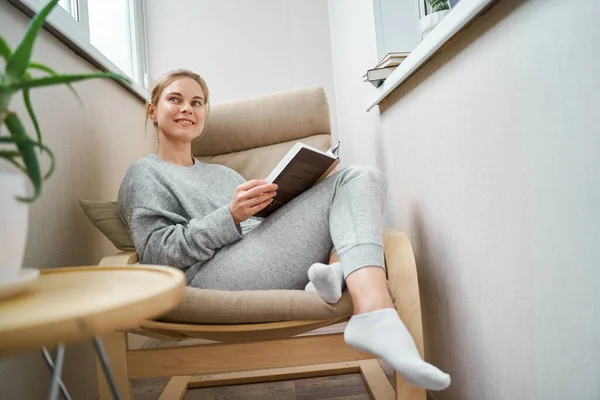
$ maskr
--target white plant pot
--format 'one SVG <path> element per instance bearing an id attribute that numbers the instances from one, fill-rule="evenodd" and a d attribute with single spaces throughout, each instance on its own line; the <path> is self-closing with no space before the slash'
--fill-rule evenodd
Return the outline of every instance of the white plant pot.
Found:
<path id="1" fill-rule="evenodd" d="M 419 24 L 420 32 L 423 40 L 441 21 L 449 12 L 451 10 L 443 10 L 441 11 L 433 12 L 420 19 Z"/>
<path id="2" fill-rule="evenodd" d="M 23 260 L 27 238 L 29 205 L 24 202 L 18 201 L 15 196 L 27 196 L 27 181 L 25 176 L 21 174 L 0 172 L 0 282 L 7 282 L 16 280 L 19 275 Z"/>

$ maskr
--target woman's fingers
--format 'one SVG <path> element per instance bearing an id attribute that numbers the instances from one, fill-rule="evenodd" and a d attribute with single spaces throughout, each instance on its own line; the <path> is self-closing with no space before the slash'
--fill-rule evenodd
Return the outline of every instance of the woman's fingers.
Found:
<path id="1" fill-rule="evenodd" d="M 271 199 L 268 199 L 255 205 L 251 207 L 250 208 L 250 212 L 252 216 L 266 207 L 270 204 Z"/>
<path id="2" fill-rule="evenodd" d="M 258 194 L 266 192 L 273 191 L 277 189 L 277 184 L 267 183 L 266 184 L 265 180 L 250 180 L 238 186 L 238 190 L 246 192 L 254 196 Z"/>
<path id="3" fill-rule="evenodd" d="M 250 208 L 262 203 L 270 201 L 276 194 L 277 193 L 273 191 L 271 192 L 265 193 L 259 196 L 248 199 L 246 203 Z"/>
<path id="4" fill-rule="evenodd" d="M 269 195 L 275 192 L 278 186 L 274 184 L 263 184 L 250 189 L 246 190 L 239 194 L 240 200 L 245 202 L 247 201 L 251 201 L 263 195 Z"/>
<path id="5" fill-rule="evenodd" d="M 249 190 L 257 186 L 264 185 L 266 181 L 262 180 L 249 180 L 238 186 L 239 189 L 245 190 Z"/>
<path id="6" fill-rule="evenodd" d="M 263 184 L 252 188 L 247 191 L 246 193 L 248 197 L 246 198 L 251 199 L 257 197 L 265 193 L 273 192 L 277 190 L 277 185 L 275 184 Z"/>
<path id="7" fill-rule="evenodd" d="M 230 209 L 234 217 L 234 221 L 243 221 L 269 205 L 272 198 L 276 195 L 277 185 L 268 183 L 263 180 L 250 180 L 238 186 L 235 191 L 231 202 Z"/>

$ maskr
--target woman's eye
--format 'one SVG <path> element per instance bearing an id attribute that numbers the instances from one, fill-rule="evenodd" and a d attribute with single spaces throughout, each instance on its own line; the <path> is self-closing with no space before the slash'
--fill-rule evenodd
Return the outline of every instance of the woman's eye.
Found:
<path id="1" fill-rule="evenodd" d="M 193 104 L 191 105 L 196 106 L 202 106 L 202 102 L 198 101 L 195 101 L 191 103 Z"/>
<path id="2" fill-rule="evenodd" d="M 168 100 L 172 102 L 179 102 L 179 99 L 176 97 L 170 97 Z"/>

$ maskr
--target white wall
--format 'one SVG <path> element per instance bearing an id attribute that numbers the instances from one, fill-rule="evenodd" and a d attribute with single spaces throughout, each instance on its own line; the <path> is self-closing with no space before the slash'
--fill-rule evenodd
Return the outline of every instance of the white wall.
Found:
<path id="1" fill-rule="evenodd" d="M 596 0 L 561 1 L 503 0 L 475 22 L 381 105 L 381 129 L 351 103 L 338 98 L 338 116 L 341 131 L 357 150 L 345 155 L 346 163 L 371 164 L 375 153 L 388 178 L 388 224 L 408 232 L 415 248 L 421 288 L 427 359 L 452 373 L 452 388 L 436 394 L 440 400 L 575 399 L 600 399 L 600 314 L 598 257 L 600 218 L 595 208 L 600 204 L 600 130 L 596 116 L 600 107 L 600 58 L 594 42 L 600 35 Z M 371 58 L 375 47 L 359 46 L 355 55 L 333 40 L 334 70 L 337 91 L 366 105 L 366 96 L 362 87 L 339 86 L 338 77 L 350 74 L 350 60 Z M 372 22 L 368 13 L 351 12 L 338 1 L 329 1 L 332 36 L 351 24 L 365 30 Z M 362 125 L 368 132 L 347 131 L 341 126 Z"/>
<path id="2" fill-rule="evenodd" d="M 365 100 L 375 89 L 369 82 L 362 82 L 362 76 L 377 63 L 377 53 L 374 20 L 373 6 L 371 1 L 357 0 L 328 0 L 330 30 L 336 98 L 339 136 L 341 143 L 340 156 L 342 166 L 347 166 L 358 160 L 363 164 L 377 166 L 383 169 L 381 163 L 383 159 L 378 156 L 380 149 L 373 145 L 377 140 L 377 134 L 380 129 L 380 119 L 377 111 L 370 113 L 365 112 Z"/>
<path id="3" fill-rule="evenodd" d="M 24 262 L 25 266 L 44 269 L 80 265 L 95 265 L 102 257 L 117 252 L 111 243 L 87 220 L 78 203 L 78 199 L 114 200 L 127 167 L 136 159 L 152 151 L 155 140 L 153 135 L 144 133 L 144 103 L 113 82 L 96 80 L 73 84 L 83 102 L 83 106 L 64 85 L 32 90 L 31 96 L 46 144 L 54 151 L 56 158 L 56 169 L 53 176 L 43 185 L 42 196 L 30 208 L 29 234 Z M 35 400 L 47 398 L 50 379 L 49 370 L 37 349 L 29 353 L 0 359 L 0 400 Z M 91 344 L 68 345 L 63 377 L 73 399 L 92 400 L 97 398 L 95 363 Z M 62 73 L 88 73 L 96 70 L 44 30 L 36 42 L 32 59 L 45 64 Z M 31 20 L 7 2 L 0 2 L 0 20 L 1 34 L 13 48 L 19 42 Z M 11 107 L 22 116 L 23 123 L 31 129 L 25 108 L 18 95 Z M 0 170 L 12 170 L 6 163 L 0 161 Z"/>
<path id="4" fill-rule="evenodd" d="M 327 3 L 321 0 L 229 0 L 223 1 L 199 0 L 179 0 L 175 3 L 171 0 L 154 0 L 146 2 L 149 60 L 149 69 L 152 80 L 171 69 L 188 68 L 200 73 L 206 80 L 210 90 L 213 102 L 224 101 L 289 89 L 310 86 L 324 86 L 332 111 L 336 110 L 335 100 Z M 332 131 L 337 132 L 336 120 L 333 112 Z"/>

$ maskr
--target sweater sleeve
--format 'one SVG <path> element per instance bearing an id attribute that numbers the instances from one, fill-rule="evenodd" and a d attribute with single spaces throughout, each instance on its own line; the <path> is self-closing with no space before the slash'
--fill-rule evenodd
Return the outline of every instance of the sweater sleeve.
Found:
<path id="1" fill-rule="evenodd" d="M 201 218 L 196 218 L 186 221 L 181 217 L 162 210 L 155 210 L 144 207 L 133 208 L 127 223 L 133 241 L 142 263 L 174 266 L 184 269 L 198 262 L 204 262 L 211 258 L 218 249 L 242 238 L 239 226 L 235 225 L 228 207 L 226 205 Z"/>
<path id="2" fill-rule="evenodd" d="M 240 225 L 236 225 L 227 205 L 220 206 L 202 215 L 189 216 L 182 207 L 182 201 L 202 201 L 201 192 L 191 200 L 177 191 L 177 187 L 192 185 L 190 181 L 176 181 L 176 177 L 167 174 L 146 160 L 142 160 L 129 168 L 119 191 L 119 216 L 128 229 L 141 263 L 172 266 L 184 270 L 199 262 L 203 263 L 211 258 L 218 249 L 242 238 L 242 230 Z"/>

